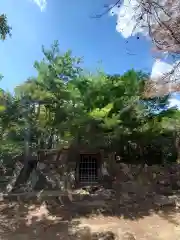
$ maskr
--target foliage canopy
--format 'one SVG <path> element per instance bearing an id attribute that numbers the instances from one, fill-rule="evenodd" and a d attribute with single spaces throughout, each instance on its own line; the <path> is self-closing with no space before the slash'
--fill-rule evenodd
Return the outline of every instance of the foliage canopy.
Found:
<path id="1" fill-rule="evenodd" d="M 125 162 L 146 162 L 150 164 L 171 161 L 175 161 L 178 156 L 179 145 L 178 144 L 180 123 L 179 119 L 180 113 L 176 108 L 167 109 L 169 96 L 160 97 L 145 99 L 143 97 L 144 87 L 148 77 L 145 73 L 136 71 L 132 69 L 122 75 L 108 75 L 100 70 L 95 73 L 88 73 L 84 71 L 81 65 L 81 58 L 74 57 L 70 51 L 62 53 L 59 48 L 58 42 L 55 42 L 50 49 L 42 48 L 44 56 L 41 62 L 35 62 L 34 66 L 37 71 L 37 77 L 30 78 L 21 85 L 16 87 L 13 95 L 8 92 L 1 89 L 0 124 L 0 153 L 3 160 L 7 158 L 11 161 L 13 157 L 26 153 L 31 156 L 36 153 L 38 149 L 45 149 L 58 148 L 62 145 L 67 144 L 74 144 L 81 145 L 86 144 L 91 147 L 104 148 L 115 151 L 121 155 Z"/>

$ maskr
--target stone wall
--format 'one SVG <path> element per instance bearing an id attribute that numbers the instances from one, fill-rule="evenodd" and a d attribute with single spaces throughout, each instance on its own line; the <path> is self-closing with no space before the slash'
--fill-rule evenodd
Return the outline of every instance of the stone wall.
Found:
<path id="1" fill-rule="evenodd" d="M 74 181 L 75 161 L 71 160 L 70 161 L 69 152 L 66 148 L 60 152 L 59 157 L 57 153 L 57 151 L 38 162 L 36 172 L 40 175 L 45 177 L 46 181 L 42 180 L 42 179 L 36 183 L 35 188 L 37 190 L 44 189 L 48 189 L 48 190 L 52 189 L 55 190 L 59 189 L 63 190 L 68 188 L 72 188 L 74 183 L 71 178 L 73 178 Z"/>
<path id="2" fill-rule="evenodd" d="M 164 166 L 160 165 L 146 166 L 125 164 L 121 162 L 117 163 L 115 159 L 115 153 L 107 153 L 103 151 L 101 153 L 103 166 L 106 167 L 110 177 L 115 180 L 113 182 L 113 187 L 117 188 L 120 191 L 142 193 L 142 191 L 147 192 L 156 192 L 160 194 L 166 195 L 170 195 L 176 192 L 180 189 L 180 164 L 173 164 Z M 30 177 L 30 185 L 32 185 L 32 188 L 37 190 L 44 189 L 62 189 L 73 188 L 75 184 L 76 172 L 76 163 L 79 157 L 79 153 L 76 149 L 72 149 L 70 152 L 69 149 L 65 149 L 60 152 L 59 156 L 57 155 L 57 151 L 47 156 L 42 158 L 37 165 L 37 167 Z M 11 180 L 12 182 L 12 175 Z"/>
<path id="3" fill-rule="evenodd" d="M 146 166 L 138 165 L 129 165 L 122 163 L 115 163 L 114 169 L 115 169 L 114 175 L 115 177 L 114 186 L 122 190 L 123 191 L 135 192 L 135 191 L 139 192 L 146 191 L 152 191 L 161 194 L 166 195 L 170 195 L 174 193 L 172 192 L 177 192 L 180 188 L 180 164 L 175 164 L 163 166 L 161 165 Z"/>

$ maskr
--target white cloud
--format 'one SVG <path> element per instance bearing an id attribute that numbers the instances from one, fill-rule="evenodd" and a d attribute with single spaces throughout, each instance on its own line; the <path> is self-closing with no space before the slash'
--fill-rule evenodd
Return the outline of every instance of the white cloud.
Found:
<path id="1" fill-rule="evenodd" d="M 178 107 L 176 108 L 180 109 L 180 100 L 179 100 L 175 98 L 170 98 L 169 103 L 169 107 Z"/>
<path id="2" fill-rule="evenodd" d="M 153 65 L 152 68 L 151 77 L 152 79 L 160 77 L 164 76 L 162 75 L 172 70 L 173 66 L 167 63 L 160 60 L 156 60 Z"/>
<path id="3" fill-rule="evenodd" d="M 157 20 L 154 16 L 158 15 L 159 18 L 164 20 L 168 20 L 169 18 L 167 14 L 159 7 L 154 8 L 156 9 L 151 9 L 152 13 L 150 14 L 144 14 L 142 18 L 142 10 L 141 5 L 139 0 L 122 0 L 121 4 L 117 6 L 114 7 L 111 11 L 111 15 L 112 15 L 117 17 L 117 21 L 116 30 L 125 38 L 129 38 L 127 37 L 133 36 L 139 33 L 145 36 L 149 36 L 148 35 L 149 30 L 147 24 L 148 21 L 152 28 L 152 24 L 154 26 L 158 25 Z M 159 2 L 160 6 L 167 0 L 157 0 L 157 7 Z M 153 13 L 154 10 L 154 15 Z"/>
<path id="4" fill-rule="evenodd" d="M 128 38 L 132 36 L 134 36 L 138 34 L 142 34 L 144 36 L 148 37 L 147 16 L 144 16 L 141 20 L 139 17 L 141 14 L 141 10 L 139 2 L 139 0 L 125 0 L 120 4 L 122 5 L 114 7 L 111 11 L 111 15 L 116 16 L 117 18 L 117 22 L 116 29 L 124 38 Z M 156 60 L 152 68 L 151 78 L 152 77 L 153 78 L 162 76 L 165 73 L 172 70 L 172 66 L 169 64 L 162 61 Z M 168 16 L 160 9 L 162 8 L 159 8 L 154 10 L 158 10 L 158 14 L 161 19 L 165 20 Z M 155 26 L 158 22 L 153 18 L 153 14 L 151 14 L 149 21 L 151 26 Z M 161 56 L 165 59 L 166 59 L 168 54 L 166 53 L 165 53 Z M 159 0 L 159 2 L 164 3 L 165 3 L 165 0 Z"/>
<path id="5" fill-rule="evenodd" d="M 124 38 L 128 38 L 131 36 L 133 36 L 139 33 L 145 36 L 148 36 L 148 29 L 146 26 L 146 15 L 143 19 L 139 19 L 139 17 L 141 14 L 141 9 L 138 0 L 124 0 L 120 6 L 118 6 L 114 7 L 111 11 L 111 15 L 112 15 L 117 17 L 117 22 L 116 29 Z M 152 17 L 151 22 L 154 22 L 153 19 Z"/>
<path id="6" fill-rule="evenodd" d="M 171 82 L 175 82 L 179 81 L 180 77 L 180 61 L 176 61 L 174 64 L 170 64 L 161 60 L 156 60 L 153 65 L 152 67 L 151 78 L 152 79 L 156 79 L 162 77 L 165 73 L 166 75 L 167 73 L 166 81 L 167 80 L 169 80 Z M 168 75 L 172 70 L 173 72 L 173 74 L 170 74 Z"/>
<path id="7" fill-rule="evenodd" d="M 47 4 L 47 0 L 30 0 L 32 1 L 39 7 L 41 11 L 44 11 L 46 8 Z"/>
<path id="8" fill-rule="evenodd" d="M 117 16 L 117 21 L 116 30 L 125 38 L 127 38 L 131 36 L 134 28 L 136 24 L 134 7 L 137 5 L 137 1 L 136 0 L 132 0 L 131 2 L 127 0 L 124 0 L 120 7 L 117 6 L 112 9 L 111 14 Z M 139 28 L 138 30 L 140 30 Z"/>
<path id="9" fill-rule="evenodd" d="M 180 62 L 178 61 L 177 61 L 173 64 L 172 65 L 160 60 L 156 60 L 153 65 L 152 68 L 151 76 L 150 76 L 152 80 L 156 82 L 154 90 L 154 94 L 155 93 L 161 92 L 161 94 L 173 93 L 175 91 L 177 92 L 179 89 L 178 85 L 180 82 Z M 176 95 L 174 93 L 172 99 L 176 99 Z"/>

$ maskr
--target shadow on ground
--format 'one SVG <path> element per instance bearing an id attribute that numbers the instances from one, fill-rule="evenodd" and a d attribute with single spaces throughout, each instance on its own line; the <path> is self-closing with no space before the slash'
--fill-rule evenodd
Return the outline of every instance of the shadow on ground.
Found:
<path id="1" fill-rule="evenodd" d="M 46 239 L 74 240 L 78 238 L 71 234 L 72 230 L 78 227 L 80 217 L 85 217 L 87 218 L 93 215 L 98 215 L 111 217 L 113 216 L 133 221 L 141 219 L 154 213 L 176 225 L 179 224 L 177 219 L 174 216 L 180 213 L 180 211 L 173 206 L 160 207 L 154 204 L 153 198 L 140 196 L 132 195 L 128 194 L 128 201 L 122 202 L 122 195 L 105 201 L 100 199 L 95 201 L 93 206 L 91 201 L 89 205 L 85 200 L 80 203 L 68 202 L 63 206 L 54 199 L 44 200 L 37 200 L 15 201 L 5 200 L 0 203 L 0 235 L 2 240 L 41 239 L 47 240 Z M 98 204 L 95 203 L 98 201 Z"/>
<path id="2" fill-rule="evenodd" d="M 34 202 L 14 202 L 7 201 L 1 202 L 0 209 L 1 214 L 0 217 L 0 234 L 1 240 L 8 240 L 41 239 L 47 240 L 51 239 L 65 240 L 72 239 L 72 240 L 77 239 L 70 235 L 71 229 L 75 227 L 79 223 L 75 221 L 72 224 L 72 218 L 69 213 L 63 210 L 59 210 L 58 214 L 53 214 L 48 211 L 44 202 L 32 201 Z"/>

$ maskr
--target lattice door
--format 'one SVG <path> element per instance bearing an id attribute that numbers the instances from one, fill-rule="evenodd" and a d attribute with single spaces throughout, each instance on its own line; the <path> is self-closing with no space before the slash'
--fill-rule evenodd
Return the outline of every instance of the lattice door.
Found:
<path id="1" fill-rule="evenodd" d="M 93 183 L 97 182 L 98 178 L 98 160 L 97 155 L 90 155 L 84 154 L 86 155 L 81 155 L 81 157 L 79 165 L 79 177 L 80 183 Z"/>

